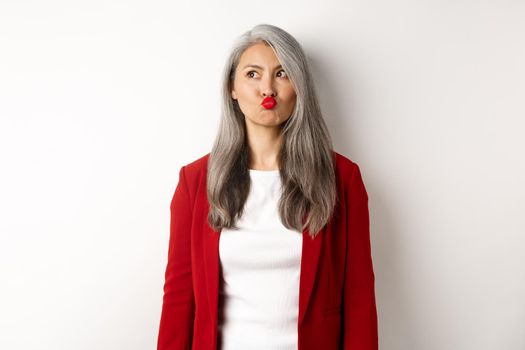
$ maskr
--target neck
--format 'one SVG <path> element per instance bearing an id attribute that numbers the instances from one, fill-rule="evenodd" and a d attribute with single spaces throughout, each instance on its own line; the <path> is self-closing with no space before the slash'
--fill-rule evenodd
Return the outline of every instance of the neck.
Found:
<path id="1" fill-rule="evenodd" d="M 282 135 L 279 128 L 264 128 L 264 131 L 254 132 L 248 134 L 249 158 L 249 168 L 261 170 L 275 170 L 279 169 L 278 156 L 282 142 Z"/>

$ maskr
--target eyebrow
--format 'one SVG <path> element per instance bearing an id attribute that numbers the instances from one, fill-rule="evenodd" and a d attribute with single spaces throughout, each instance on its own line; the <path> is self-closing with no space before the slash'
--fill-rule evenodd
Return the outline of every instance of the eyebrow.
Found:
<path id="1" fill-rule="evenodd" d="M 241 69 L 245 69 L 249 67 L 257 68 L 262 70 L 264 68 L 260 66 L 255 64 L 248 64 L 246 65 Z M 279 66 L 274 67 L 274 69 L 281 68 L 282 68 L 282 65 L 277 65 Z"/>

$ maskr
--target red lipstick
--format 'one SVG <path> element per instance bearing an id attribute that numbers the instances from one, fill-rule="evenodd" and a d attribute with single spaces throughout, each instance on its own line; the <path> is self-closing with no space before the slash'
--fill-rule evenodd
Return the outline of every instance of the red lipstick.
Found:
<path id="1" fill-rule="evenodd" d="M 275 99 L 273 97 L 269 96 L 267 97 L 265 97 L 261 103 L 262 106 L 266 109 L 270 109 L 274 107 L 277 103 Z"/>

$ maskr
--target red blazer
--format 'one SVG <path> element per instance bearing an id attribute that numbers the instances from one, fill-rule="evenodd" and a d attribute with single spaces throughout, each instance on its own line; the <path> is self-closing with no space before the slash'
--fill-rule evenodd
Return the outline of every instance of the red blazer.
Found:
<path id="1" fill-rule="evenodd" d="M 372 262 L 369 225 L 368 197 L 358 165 L 335 151 L 336 169 L 339 201 L 332 219 L 313 240 L 309 235 L 307 229 L 303 230 L 298 319 L 298 350 L 378 350 L 378 335 L 373 266 Z M 178 183 L 170 205 L 171 217 L 167 266 L 165 272 L 164 294 L 157 346 L 157 350 L 214 350 L 218 348 L 217 340 L 219 275 L 220 271 L 219 250 L 220 233 L 211 229 L 207 222 L 208 206 L 206 180 L 208 154 L 180 168 Z"/>

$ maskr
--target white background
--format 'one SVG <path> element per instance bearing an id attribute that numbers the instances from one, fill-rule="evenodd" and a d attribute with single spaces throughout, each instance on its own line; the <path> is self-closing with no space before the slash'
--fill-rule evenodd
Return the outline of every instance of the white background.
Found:
<path id="1" fill-rule="evenodd" d="M 289 1 L 119 1 L 42 1 L 0 0 L 0 349 L 107 350 L 155 349 L 160 316 L 169 231 L 169 206 L 181 166 L 209 152 L 218 127 L 221 70 L 234 38 L 258 23 L 272 23 L 292 33 L 304 47 L 312 68 L 326 121 L 332 133 L 336 150 L 359 163 L 369 196 L 381 350 L 520 350 L 525 348 L 525 203 L 525 105 L 525 3 L 519 0 Z"/>

